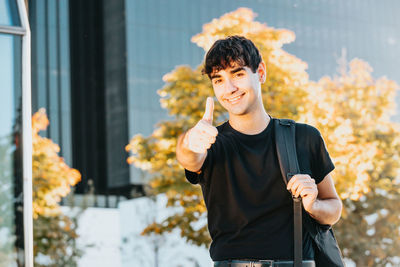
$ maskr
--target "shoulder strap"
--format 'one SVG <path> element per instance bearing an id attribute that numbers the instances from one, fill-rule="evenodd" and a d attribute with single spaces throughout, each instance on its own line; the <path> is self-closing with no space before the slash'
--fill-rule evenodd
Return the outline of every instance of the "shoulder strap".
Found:
<path id="1" fill-rule="evenodd" d="M 293 120 L 281 119 L 275 119 L 275 134 L 276 148 L 278 159 L 284 182 L 287 184 L 290 179 L 296 174 L 300 174 L 300 169 L 298 164 L 295 140 L 295 123 Z M 297 198 L 293 197 L 294 217 L 294 267 L 302 267 L 302 210 L 301 197 Z"/>
<path id="2" fill-rule="evenodd" d="M 281 171 L 285 184 L 296 174 L 300 173 L 300 169 L 298 164 L 296 148 L 295 141 L 295 123 L 293 120 L 283 119 L 275 119 L 275 132 L 276 148 Z"/>

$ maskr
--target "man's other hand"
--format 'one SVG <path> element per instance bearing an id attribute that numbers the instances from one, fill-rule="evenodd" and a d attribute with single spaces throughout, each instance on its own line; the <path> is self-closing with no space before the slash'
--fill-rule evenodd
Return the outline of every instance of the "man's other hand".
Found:
<path id="1" fill-rule="evenodd" d="M 318 195 L 318 189 L 314 179 L 312 179 L 309 175 L 305 174 L 297 174 L 292 177 L 288 183 L 287 188 L 291 192 L 294 197 L 301 197 L 304 208 L 306 211 L 311 212 L 312 208 L 312 206 L 316 200 Z"/>

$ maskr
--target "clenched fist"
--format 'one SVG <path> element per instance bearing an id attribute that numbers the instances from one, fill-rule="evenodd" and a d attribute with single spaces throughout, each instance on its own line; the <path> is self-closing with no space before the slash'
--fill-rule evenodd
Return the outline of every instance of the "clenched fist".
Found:
<path id="1" fill-rule="evenodd" d="M 317 199 L 318 193 L 318 189 L 314 179 L 313 179 L 307 174 L 298 174 L 293 176 L 290 180 L 287 185 L 287 189 L 291 191 L 292 195 L 295 197 L 300 197 L 302 198 L 302 202 L 305 210 L 310 213 L 312 210 L 314 203 Z"/>
<path id="2" fill-rule="evenodd" d="M 219 134 L 217 128 L 212 125 L 213 120 L 214 102 L 213 97 L 208 97 L 207 99 L 205 112 L 202 119 L 192 128 L 186 133 L 184 140 L 184 146 L 188 149 L 196 153 L 206 153 L 206 152 L 216 140 L 216 136 Z"/>

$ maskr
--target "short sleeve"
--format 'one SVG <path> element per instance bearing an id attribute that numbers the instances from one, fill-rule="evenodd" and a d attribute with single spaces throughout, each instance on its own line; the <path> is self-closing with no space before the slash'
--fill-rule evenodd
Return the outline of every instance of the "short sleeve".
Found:
<path id="1" fill-rule="evenodd" d="M 312 176 L 315 180 L 317 184 L 321 182 L 335 167 L 332 161 L 330 156 L 323 138 L 319 131 L 315 127 L 310 127 L 310 146 L 311 158 L 310 156 L 311 162 L 311 166 Z"/>
<path id="2" fill-rule="evenodd" d="M 185 170 L 185 174 L 186 178 L 190 183 L 195 184 L 201 184 L 204 180 L 204 170 L 208 164 L 209 160 L 209 159 L 211 156 L 210 150 L 211 149 L 207 150 L 207 156 L 200 170 L 201 170 L 201 173 L 198 174 L 198 173 L 190 171 L 186 169 Z"/>
<path id="3" fill-rule="evenodd" d="M 200 178 L 202 174 L 202 173 L 199 174 L 195 172 L 190 171 L 186 169 L 185 170 L 185 174 L 186 178 L 190 183 L 194 184 L 198 184 L 200 182 Z"/>

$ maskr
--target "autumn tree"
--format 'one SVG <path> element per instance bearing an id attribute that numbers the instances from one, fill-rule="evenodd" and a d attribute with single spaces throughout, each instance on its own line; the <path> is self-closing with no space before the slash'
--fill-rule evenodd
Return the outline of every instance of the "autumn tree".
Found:
<path id="1" fill-rule="evenodd" d="M 59 146 L 47 138 L 41 137 L 39 133 L 47 128 L 49 122 L 44 109 L 40 109 L 32 118 L 33 150 L 33 156 L 32 160 L 33 168 L 33 210 L 34 222 L 33 226 L 34 234 L 34 246 L 35 266 L 76 266 L 76 259 L 83 253 L 76 246 L 76 239 L 78 236 L 76 232 L 77 224 L 75 219 L 63 214 L 60 209 L 60 204 L 61 198 L 66 196 L 70 191 L 72 186 L 81 180 L 81 174 L 77 170 L 70 168 L 58 154 L 60 150 Z"/>
<path id="2" fill-rule="evenodd" d="M 306 71 L 307 64 L 284 51 L 282 46 L 295 40 L 294 32 L 282 29 L 275 29 L 254 20 L 255 14 L 249 9 L 241 8 L 203 26 L 203 31 L 191 40 L 206 51 L 215 40 L 232 35 L 242 35 L 252 40 L 260 50 L 267 67 L 267 81 L 262 86 L 264 104 L 269 114 L 276 117 L 289 118 L 312 124 L 321 130 L 336 166 L 334 177 L 338 191 L 345 204 L 342 220 L 336 227 L 338 238 L 345 255 L 363 266 L 373 266 L 392 261 L 399 244 L 399 207 L 394 206 L 399 199 L 399 141 L 399 126 L 390 122 L 390 117 L 394 109 L 394 94 L 398 87 L 394 82 L 384 78 L 374 80 L 371 75 L 372 70 L 367 64 L 359 60 L 351 61 L 349 70 L 343 70 L 338 77 L 332 78 L 326 77 L 317 82 L 309 81 Z M 126 148 L 134 154 L 127 161 L 150 173 L 152 177 L 149 183 L 154 194 L 165 193 L 168 198 L 167 206 L 180 208 L 179 212 L 162 222 L 149 225 L 143 232 L 162 233 L 178 227 L 183 237 L 194 244 L 208 246 L 210 240 L 204 220 L 206 213 L 199 186 L 193 186 L 185 180 L 183 169 L 176 161 L 175 152 L 177 136 L 197 123 L 202 117 L 207 96 L 214 95 L 209 78 L 201 75 L 202 63 L 196 69 L 186 66 L 180 66 L 164 76 L 165 86 L 158 91 L 161 98 L 162 107 L 168 110 L 173 119 L 159 123 L 155 131 L 148 138 L 137 134 Z M 227 115 L 220 105 L 216 104 L 214 112 L 214 120 L 216 125 L 227 119 Z M 386 220 L 391 225 L 381 226 Z"/>
<path id="3" fill-rule="evenodd" d="M 345 206 L 341 220 L 335 227 L 344 255 L 355 261 L 358 266 L 384 266 L 388 263 L 393 263 L 394 257 L 398 255 L 400 244 L 400 208 L 398 204 L 400 200 L 400 129 L 399 124 L 392 123 L 390 119 L 395 112 L 395 94 L 399 87 L 396 83 L 384 77 L 377 79 L 372 78 L 372 68 L 365 62 L 358 59 L 353 59 L 348 66 L 342 66 L 340 75 L 333 78 L 325 77 L 315 83 L 310 83 L 310 93 L 306 105 L 312 108 L 304 112 L 301 119 L 317 127 L 321 132 L 336 166 L 335 177 L 336 186 Z"/>

